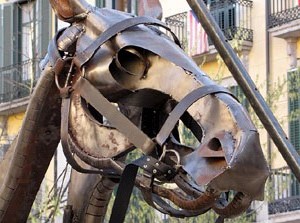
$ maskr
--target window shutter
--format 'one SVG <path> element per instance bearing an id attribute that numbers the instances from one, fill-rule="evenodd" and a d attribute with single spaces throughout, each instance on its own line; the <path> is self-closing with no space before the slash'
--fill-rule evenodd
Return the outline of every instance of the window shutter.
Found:
<path id="1" fill-rule="evenodd" d="M 289 137 L 290 141 L 298 152 L 299 154 L 300 152 L 300 101 L 299 82 L 300 84 L 299 78 L 300 80 L 300 73 L 299 69 L 294 71 L 288 72 L 288 102 L 289 124 Z M 291 182 L 292 180 L 291 187 L 291 192 L 293 196 L 298 195 L 300 194 L 300 184 L 292 174 Z"/>
<path id="2" fill-rule="evenodd" d="M 4 32 L 3 21 L 3 8 L 0 4 L 0 68 L 3 67 L 3 56 L 4 58 L 3 49 L 3 40 L 4 42 L 3 36 Z"/>
<path id="3" fill-rule="evenodd" d="M 246 110 L 249 110 L 249 106 L 250 106 L 249 102 L 240 86 L 231 86 L 230 88 L 229 86 L 229 90 L 233 93 L 232 94 L 236 96 L 236 97 Z"/>
<path id="4" fill-rule="evenodd" d="M 1 102 L 10 100 L 12 89 L 11 78 L 14 74 L 15 72 L 12 66 L 14 57 L 13 42 L 14 37 L 13 30 L 13 6 L 12 4 L 8 4 L 3 6 L 3 31 L 4 29 L 3 36 L 3 59 L 2 63 L 3 67 L 6 67 L 1 71 L 0 82 L 0 98 Z"/>
<path id="5" fill-rule="evenodd" d="M 299 70 L 295 70 L 297 71 L 292 71 L 288 73 L 288 84 L 289 98 L 288 103 L 289 119 L 289 134 L 291 143 L 293 144 L 296 150 L 300 153 L 300 119 L 299 115 L 300 107 L 300 103 L 299 82 L 300 74 Z"/>
<path id="6" fill-rule="evenodd" d="M 101 8 L 106 7 L 105 0 L 96 0 L 96 6 Z"/>
<path id="7" fill-rule="evenodd" d="M 5 30 L 3 33 L 3 55 L 5 55 L 3 58 L 3 66 L 7 66 L 12 65 L 13 61 L 13 5 L 4 5 L 3 10 L 3 30 Z"/>
<path id="8" fill-rule="evenodd" d="M 38 15 L 37 23 L 41 25 L 37 34 L 38 38 L 40 38 L 41 44 L 40 43 L 41 48 L 39 49 L 40 51 L 39 53 L 41 57 L 44 57 L 47 52 L 49 42 L 51 38 L 51 32 L 52 28 L 51 23 L 51 11 L 49 1 L 40 1 L 40 15 Z"/>

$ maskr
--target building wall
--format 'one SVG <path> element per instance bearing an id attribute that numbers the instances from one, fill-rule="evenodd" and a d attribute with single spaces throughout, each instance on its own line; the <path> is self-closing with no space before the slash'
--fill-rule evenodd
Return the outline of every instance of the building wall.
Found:
<path id="1" fill-rule="evenodd" d="M 266 17 L 265 10 L 265 1 L 259 0 L 253 0 L 253 4 L 251 22 L 254 35 L 253 45 L 249 51 L 248 62 L 248 71 L 252 78 L 256 83 L 262 95 L 266 97 L 267 93 L 266 54 L 266 45 L 267 41 L 266 36 L 266 30 L 267 30 L 265 21 Z M 269 40 L 270 42 L 270 89 L 276 91 L 276 85 L 279 81 L 284 82 L 287 76 L 287 72 L 289 69 L 290 59 L 287 54 L 287 44 L 285 40 L 280 38 L 270 36 Z M 199 64 L 202 70 L 215 80 L 226 79 L 230 78 L 230 73 L 224 64 L 221 63 L 217 58 L 203 64 Z M 24 116 L 24 112 L 18 113 L 10 115 L 0 116 L 1 126 L 6 126 L 6 140 L 14 139 L 21 125 Z M 273 111 L 288 135 L 288 128 L 287 89 L 286 86 L 276 102 L 277 108 Z M 176 5 L 173 0 L 160 0 L 163 8 L 163 16 L 166 17 L 182 12 L 188 11 L 189 7 L 186 1 L 176 1 Z M 272 147 L 272 167 L 275 168 L 285 166 L 286 164 L 274 144 Z M 267 158 L 267 132 L 260 128 L 260 138 Z M 46 177 L 49 182 L 53 182 L 54 170 L 54 163 L 52 162 Z M 49 19 L 52 26 L 52 32 L 50 32 L 49 36 L 53 36 L 55 31 L 54 25 L 55 21 L 52 14 Z M 300 58 L 300 40 L 298 37 L 297 44 L 297 57 Z M 87 0 L 93 5 L 95 4 L 95 0 Z M 0 0 L 0 4 L 8 1 Z M 0 33 L 0 41 L 1 39 L 1 31 Z M 1 57 L 0 59 L 0 67 L 1 65 Z M 1 141 L 3 142 L 3 137 Z"/>

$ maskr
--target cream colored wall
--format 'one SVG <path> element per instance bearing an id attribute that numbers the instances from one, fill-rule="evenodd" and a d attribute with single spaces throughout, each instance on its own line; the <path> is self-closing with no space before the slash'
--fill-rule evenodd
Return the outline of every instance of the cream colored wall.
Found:
<path id="1" fill-rule="evenodd" d="M 287 45 L 285 40 L 273 37 L 271 37 L 271 70 L 270 70 L 272 81 L 271 87 L 273 91 L 276 91 L 276 84 L 279 82 L 286 82 L 287 76 L 287 72 L 289 69 L 289 60 L 286 49 Z M 276 117 L 280 122 L 283 128 L 288 136 L 288 103 L 287 88 L 286 84 L 281 95 L 281 97 L 277 100 L 276 105 L 275 113 Z M 275 168 L 281 167 L 286 165 L 286 164 L 279 152 L 277 152 L 278 149 L 273 145 L 272 148 L 274 155 L 273 163 Z"/>
<path id="2" fill-rule="evenodd" d="M 300 58 L 300 37 L 297 42 L 297 58 Z"/>
<path id="3" fill-rule="evenodd" d="M 253 45 L 249 53 L 249 61 L 248 70 L 249 74 L 259 90 L 261 94 L 265 97 L 266 95 L 266 36 L 265 32 L 266 28 L 265 21 L 265 1 L 257 0 L 253 0 L 253 6 L 251 14 L 252 14 L 251 19 L 251 24 L 253 32 Z M 256 125 L 259 131 L 261 144 L 266 158 L 268 157 L 267 151 L 267 134 L 264 128 L 259 128 L 259 125 Z"/>
<path id="4" fill-rule="evenodd" d="M 213 61 L 207 62 L 202 65 L 200 65 L 200 69 L 206 73 L 210 78 L 214 80 L 219 81 L 224 78 L 231 76 L 231 75 L 228 69 L 224 63 L 219 60 L 215 60 Z"/>
<path id="5" fill-rule="evenodd" d="M 24 113 L 17 113 L 19 114 L 15 114 L 8 117 L 7 124 L 7 133 L 9 137 L 9 138 L 13 138 L 17 135 L 20 128 L 22 124 L 22 121 L 24 117 Z"/>
<path id="6" fill-rule="evenodd" d="M 177 1 L 171 0 L 160 0 L 161 6 L 162 4 L 163 12 L 163 18 L 179 13 L 188 11 L 190 8 L 188 4 L 185 0 L 175 0 Z"/>

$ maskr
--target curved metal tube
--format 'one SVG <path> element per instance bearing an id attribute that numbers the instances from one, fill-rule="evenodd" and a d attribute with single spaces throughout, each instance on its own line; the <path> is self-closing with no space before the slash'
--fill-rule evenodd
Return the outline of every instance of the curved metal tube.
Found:
<path id="1" fill-rule="evenodd" d="M 168 189 L 158 186 L 153 186 L 153 192 L 162 197 L 167 199 L 171 201 L 179 207 L 183 209 L 190 210 L 195 210 L 208 209 L 213 206 L 216 200 L 219 196 L 219 194 L 212 191 L 207 190 L 201 195 L 198 198 L 191 200 L 184 198 L 178 193 L 174 190 L 170 189 Z"/>
<path id="2" fill-rule="evenodd" d="M 234 197 L 233 199 L 227 206 L 223 207 L 217 204 L 212 207 L 212 208 L 216 213 L 225 218 L 232 218 L 237 216 L 241 214 L 246 211 L 249 207 L 252 201 L 250 197 L 246 195 L 241 192 L 238 192 Z"/>

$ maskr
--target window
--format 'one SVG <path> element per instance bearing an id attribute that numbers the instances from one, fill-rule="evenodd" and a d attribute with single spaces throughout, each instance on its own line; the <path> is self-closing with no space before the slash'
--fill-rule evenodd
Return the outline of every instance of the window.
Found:
<path id="1" fill-rule="evenodd" d="M 114 9 L 116 8 L 116 0 L 96 0 L 96 6 L 102 8 L 104 7 Z"/>
<path id="2" fill-rule="evenodd" d="M 249 106 L 250 106 L 249 102 L 245 95 L 240 86 L 236 85 L 235 86 L 231 86 L 228 88 L 232 93 L 232 94 L 236 96 L 236 97 L 243 106 L 244 108 L 245 106 L 246 110 L 249 110 Z"/>
<path id="3" fill-rule="evenodd" d="M 232 30 L 236 25 L 235 24 L 236 21 L 235 16 L 235 9 L 234 4 L 230 3 L 224 4 L 226 3 L 219 3 L 218 5 L 216 1 L 216 4 L 212 4 L 211 11 L 211 13 L 217 23 L 223 32 L 226 31 Z"/>
<path id="4" fill-rule="evenodd" d="M 296 70 L 288 72 L 288 94 L 289 98 L 288 99 L 289 119 L 289 134 L 291 143 L 292 143 L 298 152 L 300 152 L 300 117 L 299 113 L 300 109 L 300 88 L 299 90 L 300 84 L 300 73 L 299 69 Z"/>
<path id="5" fill-rule="evenodd" d="M 138 13 L 138 1 L 136 0 L 127 0 L 127 7 L 126 11 L 133 14 L 137 15 Z"/>
<path id="6" fill-rule="evenodd" d="M 121 6 L 124 7 L 124 11 L 129 12 L 127 13 L 137 14 L 138 5 L 138 1 L 136 0 L 129 0 L 125 1 L 124 1 L 124 5 Z M 100 8 L 107 8 L 116 9 L 117 5 L 117 1 L 115 0 L 96 0 L 96 6 Z M 125 3 L 126 2 L 126 5 Z"/>
<path id="7" fill-rule="evenodd" d="M 23 71 L 21 72 L 22 74 L 22 81 L 24 81 L 30 79 L 34 76 L 33 72 L 34 72 L 33 68 L 32 59 L 34 59 L 35 55 L 35 45 L 36 37 L 35 39 L 36 28 L 35 19 L 36 21 L 35 8 L 35 3 L 33 2 L 28 2 L 30 3 L 22 4 L 20 6 L 20 16 L 21 20 L 20 25 L 21 41 L 20 45 L 21 45 L 21 53 L 20 57 L 21 57 Z"/>
<path id="8" fill-rule="evenodd" d="M 15 3 L 0 5 L 0 17 L 2 17 L 0 28 L 0 64 L 2 68 L 0 70 L 0 103 L 6 102 L 26 96 L 28 96 L 36 82 L 35 80 L 39 77 L 40 73 L 38 65 L 40 59 L 46 54 L 49 41 L 52 37 L 51 14 L 49 2 L 45 1 L 19 1 Z"/>

